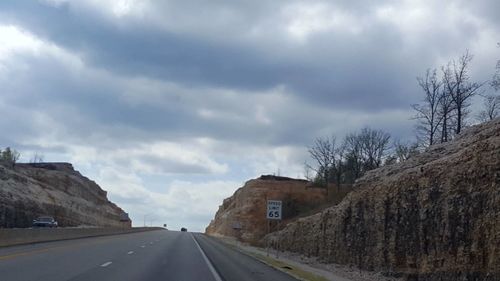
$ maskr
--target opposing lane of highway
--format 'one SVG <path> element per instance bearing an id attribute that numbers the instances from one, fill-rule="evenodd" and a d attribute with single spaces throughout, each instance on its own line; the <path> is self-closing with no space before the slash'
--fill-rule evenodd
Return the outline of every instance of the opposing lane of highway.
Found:
<path id="1" fill-rule="evenodd" d="M 71 240 L 3 248 L 0 248 L 0 272 L 1 280 L 9 281 L 26 280 L 139 280 L 162 280 L 189 281 L 202 280 L 206 281 L 233 280 L 263 280 L 290 281 L 294 279 L 255 260 L 223 245 L 219 242 L 200 234 L 166 231 L 153 231 L 130 234 Z"/>

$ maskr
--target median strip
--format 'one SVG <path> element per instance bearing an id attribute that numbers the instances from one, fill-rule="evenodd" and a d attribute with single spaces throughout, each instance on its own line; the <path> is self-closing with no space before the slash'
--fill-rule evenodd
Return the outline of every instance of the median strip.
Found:
<path id="1" fill-rule="evenodd" d="M 149 227 L 127 228 L 62 228 L 43 228 L 21 229 L 0 229 L 0 247 L 46 242 L 66 240 L 93 237 L 135 233 L 156 230 L 162 230 L 162 228 Z"/>

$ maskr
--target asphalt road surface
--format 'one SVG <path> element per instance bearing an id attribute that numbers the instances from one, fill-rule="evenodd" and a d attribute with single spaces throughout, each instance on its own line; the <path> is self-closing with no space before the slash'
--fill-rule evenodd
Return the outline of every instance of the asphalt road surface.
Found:
<path id="1" fill-rule="evenodd" d="M 201 234 L 158 230 L 147 232 L 70 240 L 0 248 L 0 281 L 16 281 L 45 280 L 49 281 L 68 280 L 88 280 L 97 281 L 102 280 L 125 281 L 129 280 L 146 281 L 152 280 L 193 281 L 261 281 L 265 280 L 274 281 L 291 281 L 295 279 L 229 247 L 214 239 Z"/>

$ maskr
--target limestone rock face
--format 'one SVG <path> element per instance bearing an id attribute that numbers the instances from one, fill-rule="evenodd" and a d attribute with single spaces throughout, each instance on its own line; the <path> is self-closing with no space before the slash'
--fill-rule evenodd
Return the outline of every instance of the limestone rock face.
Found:
<path id="1" fill-rule="evenodd" d="M 260 178 L 251 180 L 247 182 L 230 197 L 224 200 L 216 214 L 214 219 L 206 229 L 206 233 L 210 235 L 230 236 L 235 237 L 248 242 L 255 242 L 261 239 L 268 232 L 268 223 L 266 218 L 267 200 L 281 200 L 283 203 L 283 221 L 280 225 L 285 225 L 288 221 L 304 210 L 311 209 L 325 202 L 326 198 L 326 193 L 324 189 L 310 187 L 307 181 L 275 176 L 261 176 Z M 271 230 L 276 230 L 276 221 L 270 225 Z"/>
<path id="2" fill-rule="evenodd" d="M 131 221 L 121 222 L 120 218 L 124 219 L 124 211 L 113 203 L 108 200 L 106 191 L 102 190 L 96 183 L 83 176 L 78 172 L 74 170 L 72 165 L 68 163 L 38 163 L 36 164 L 17 164 L 14 169 L 0 165 L 0 227 L 28 227 L 32 225 L 32 220 L 39 216 L 46 215 L 54 217 L 60 226 L 72 226 L 129 227 Z"/>
<path id="3" fill-rule="evenodd" d="M 403 163 L 387 166 L 370 172 L 356 183 L 354 189 L 339 205 L 328 208 L 318 214 L 300 219 L 287 225 L 285 229 L 265 237 L 282 249 L 319 257 L 323 262 L 355 265 L 364 269 L 381 271 L 405 277 L 409 280 L 449 281 L 454 280 L 500 280 L 500 118 L 491 122 L 469 128 L 453 142 L 433 146 L 423 153 Z"/>

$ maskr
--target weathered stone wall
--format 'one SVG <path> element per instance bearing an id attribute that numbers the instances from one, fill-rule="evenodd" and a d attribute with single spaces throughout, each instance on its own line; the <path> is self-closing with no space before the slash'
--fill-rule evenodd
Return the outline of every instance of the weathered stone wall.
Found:
<path id="1" fill-rule="evenodd" d="M 214 219 L 206 229 L 206 233 L 210 235 L 232 236 L 248 242 L 255 242 L 261 239 L 268 232 L 268 223 L 266 217 L 267 200 L 283 200 L 283 220 L 282 225 L 285 225 L 289 219 L 293 218 L 305 210 L 311 209 L 322 204 L 326 201 L 326 190 L 309 186 L 308 181 L 274 176 L 262 176 L 262 177 L 248 181 L 243 187 L 238 189 L 232 196 L 224 200 L 216 214 Z M 276 221 L 269 226 L 273 230 L 277 229 Z"/>
<path id="2" fill-rule="evenodd" d="M 409 280 L 443 281 L 460 280 L 500 280 L 500 118 L 488 123 L 469 128 L 457 139 L 450 143 L 433 146 L 427 151 L 403 163 L 385 167 L 370 172 L 355 185 L 355 189 L 340 204 L 309 217 L 299 219 L 281 231 L 271 234 L 265 238 L 282 249 L 319 257 L 323 262 L 355 265 L 363 269 L 374 270 L 404 276 Z"/>
<path id="3" fill-rule="evenodd" d="M 76 226 L 83 225 L 107 227 L 130 227 L 130 222 L 120 222 L 120 216 L 124 211 L 106 198 L 107 193 L 95 183 L 74 170 L 71 164 L 65 163 L 41 163 L 37 164 L 18 164 L 13 168 L 0 165 L 0 227 L 28 227 L 32 225 L 32 220 L 41 215 L 53 216 L 58 222 L 60 226 Z"/>

